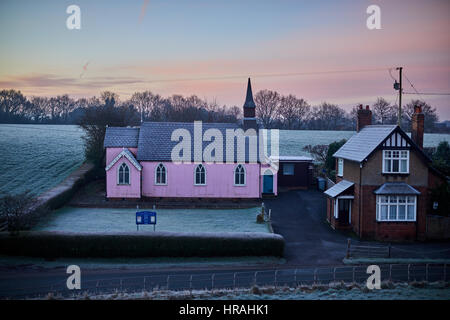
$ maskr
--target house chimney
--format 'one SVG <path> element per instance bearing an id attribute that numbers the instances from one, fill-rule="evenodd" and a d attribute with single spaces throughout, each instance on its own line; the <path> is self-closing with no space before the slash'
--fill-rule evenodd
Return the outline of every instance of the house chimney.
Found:
<path id="1" fill-rule="evenodd" d="M 362 128 L 363 128 L 368 125 L 371 125 L 372 121 L 372 113 L 368 105 L 367 105 L 365 109 L 364 110 L 362 105 L 360 105 L 357 111 L 357 127 L 356 129 L 358 133 Z"/>
<path id="2" fill-rule="evenodd" d="M 422 112 L 422 107 L 420 106 L 415 106 L 414 109 L 414 113 L 412 116 L 411 139 L 416 143 L 419 148 L 423 149 L 424 127 L 424 115 Z"/>

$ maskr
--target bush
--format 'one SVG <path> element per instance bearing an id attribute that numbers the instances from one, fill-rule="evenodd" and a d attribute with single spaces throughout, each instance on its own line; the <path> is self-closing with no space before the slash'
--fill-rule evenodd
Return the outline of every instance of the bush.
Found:
<path id="1" fill-rule="evenodd" d="M 28 231 L 15 236 L 4 233 L 0 233 L 0 254 L 4 255 L 42 257 L 47 258 L 74 257 L 99 257 L 103 258 L 122 257 L 202 257 L 225 256 L 282 256 L 284 248 L 284 238 L 275 234 L 251 233 L 176 233 L 162 232 L 146 234 L 131 234 L 127 233 L 113 234 L 84 234 Z"/>

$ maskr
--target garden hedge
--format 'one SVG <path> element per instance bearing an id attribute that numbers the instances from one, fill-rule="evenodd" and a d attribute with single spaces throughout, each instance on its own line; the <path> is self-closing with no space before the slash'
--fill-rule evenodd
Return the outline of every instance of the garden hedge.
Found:
<path id="1" fill-rule="evenodd" d="M 48 258 L 71 257 L 99 257 L 103 258 L 122 257 L 197 257 L 232 256 L 282 256 L 285 242 L 282 236 L 276 234 L 256 233 L 173 233 L 169 232 L 141 233 L 71 233 L 32 231 L 26 231 L 16 235 L 11 235 L 6 232 L 0 233 L 0 255 L 41 257 Z"/>

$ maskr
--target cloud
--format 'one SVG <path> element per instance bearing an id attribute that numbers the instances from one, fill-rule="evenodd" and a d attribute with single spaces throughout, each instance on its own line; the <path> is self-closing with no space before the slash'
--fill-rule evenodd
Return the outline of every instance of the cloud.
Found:
<path id="1" fill-rule="evenodd" d="M 0 80 L 0 88 L 28 88 L 32 87 L 39 88 L 59 88 L 63 89 L 65 88 L 69 89 L 78 87 L 79 88 L 104 88 L 121 85 L 139 84 L 143 82 L 142 79 L 130 77 L 113 77 L 109 76 L 105 77 L 93 77 L 82 79 L 64 77 L 52 74 L 30 74 L 26 75 L 7 76 Z"/>

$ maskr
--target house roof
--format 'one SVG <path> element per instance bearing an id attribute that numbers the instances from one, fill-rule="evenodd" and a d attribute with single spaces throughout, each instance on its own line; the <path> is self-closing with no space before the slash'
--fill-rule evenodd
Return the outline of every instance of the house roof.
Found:
<path id="1" fill-rule="evenodd" d="M 304 162 L 304 161 L 308 162 L 312 162 L 313 160 L 313 158 L 305 156 L 280 156 L 276 157 L 274 156 L 269 157 L 273 160 L 277 160 L 280 162 Z"/>
<path id="2" fill-rule="evenodd" d="M 360 162 L 367 158 L 397 127 L 396 125 L 369 125 L 364 127 L 361 131 L 351 137 L 333 156 L 339 158 Z"/>
<path id="3" fill-rule="evenodd" d="M 181 140 L 172 141 L 171 137 L 173 132 L 178 129 L 183 129 L 189 132 L 191 139 L 191 161 L 194 161 L 194 123 L 168 122 L 144 122 L 141 126 L 139 135 L 137 159 L 140 161 L 172 161 L 171 153 L 174 148 Z M 223 158 L 221 161 L 226 162 L 227 158 L 226 137 L 226 130 L 229 129 L 235 130 L 240 128 L 237 124 L 231 123 L 202 123 L 202 138 L 206 130 L 211 129 L 216 129 L 221 132 L 223 139 Z M 234 139 L 234 153 L 233 157 L 235 163 L 241 160 L 238 155 L 238 139 Z M 249 162 L 249 137 L 245 137 L 245 161 Z M 202 150 L 212 142 L 210 141 L 202 141 Z M 256 154 L 254 159 L 258 159 L 258 137 L 257 139 Z"/>
<path id="4" fill-rule="evenodd" d="M 324 192 L 327 195 L 333 198 L 337 196 L 348 189 L 349 188 L 354 185 L 354 183 L 346 180 L 343 180 L 341 181 L 330 188 Z"/>
<path id="5" fill-rule="evenodd" d="M 131 163 L 135 166 L 137 170 L 141 171 L 142 169 L 142 167 L 131 152 L 126 148 L 123 148 L 122 152 L 121 152 L 106 166 L 105 171 L 107 171 L 113 167 L 115 163 L 117 163 L 122 157 L 126 157 L 130 162 Z"/>
<path id="6" fill-rule="evenodd" d="M 104 148 L 109 147 L 128 147 L 135 148 L 138 146 L 139 128 L 121 127 L 107 127 L 106 129 L 104 141 Z"/>
<path id="7" fill-rule="evenodd" d="M 406 183 L 402 182 L 387 182 L 382 185 L 377 189 L 374 192 L 375 194 L 380 195 L 388 195 L 392 194 L 399 195 L 418 195 L 421 193 L 420 192 L 411 186 Z"/>

